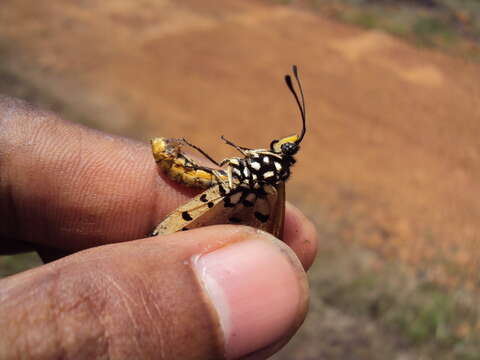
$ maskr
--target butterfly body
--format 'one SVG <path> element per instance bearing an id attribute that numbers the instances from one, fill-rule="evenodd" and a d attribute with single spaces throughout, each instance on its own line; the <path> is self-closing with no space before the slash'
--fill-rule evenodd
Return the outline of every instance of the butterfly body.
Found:
<path id="1" fill-rule="evenodd" d="M 298 150 L 306 130 L 305 121 L 305 105 L 302 90 L 295 65 L 293 71 L 299 87 L 302 101 L 301 102 L 293 87 L 290 76 L 285 77 L 286 83 L 293 94 L 300 109 L 303 125 L 301 135 L 293 135 L 271 142 L 269 149 L 251 149 L 239 146 L 221 136 L 224 141 L 241 153 L 243 157 L 233 157 L 217 162 L 201 149 L 184 139 L 155 138 L 151 142 L 154 157 L 160 169 L 172 179 L 185 185 L 198 187 L 206 190 L 168 215 L 153 231 L 151 235 L 166 234 L 216 224 L 245 224 L 271 233 L 278 238 L 282 238 L 285 207 L 285 182 L 290 176 L 292 167 L 296 161 L 294 157 Z M 216 168 L 199 165 L 182 151 L 182 146 L 188 146 L 198 151 L 217 166 Z"/>

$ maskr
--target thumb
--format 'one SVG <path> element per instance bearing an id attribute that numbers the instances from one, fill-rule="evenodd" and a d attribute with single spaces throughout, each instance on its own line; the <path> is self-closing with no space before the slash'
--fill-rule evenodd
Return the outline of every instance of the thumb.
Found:
<path id="1" fill-rule="evenodd" d="M 28 354 L 28 358 L 96 358 L 104 357 L 112 359 L 237 359 L 251 354 L 253 358 L 264 358 L 283 345 L 294 333 L 305 317 L 308 301 L 308 287 L 303 267 L 289 247 L 267 234 L 247 227 L 222 225 L 198 229 L 166 236 L 103 246 L 83 251 L 35 269 L 4 279 L 0 281 L 0 328 L 9 330 L 0 339 L 0 358 L 12 358 L 19 354 Z"/>

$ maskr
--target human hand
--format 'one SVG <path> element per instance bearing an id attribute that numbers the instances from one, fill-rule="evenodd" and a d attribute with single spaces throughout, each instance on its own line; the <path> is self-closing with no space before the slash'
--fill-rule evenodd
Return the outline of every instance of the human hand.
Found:
<path id="1" fill-rule="evenodd" d="M 243 226 L 219 225 L 158 237 L 143 239 L 158 221 L 193 195 L 192 191 L 159 176 L 148 146 L 63 121 L 50 113 L 39 111 L 20 101 L 0 96 L 0 252 L 5 253 L 42 246 L 73 254 L 34 269 L 0 280 L 0 358 L 65 359 L 75 358 L 146 359 L 234 359 L 249 355 L 250 359 L 262 359 L 278 350 L 295 332 L 307 313 L 308 287 L 304 271 L 312 264 L 316 250 L 316 235 L 313 225 L 293 206 L 287 205 L 285 228 L 285 244 L 264 233 Z"/>

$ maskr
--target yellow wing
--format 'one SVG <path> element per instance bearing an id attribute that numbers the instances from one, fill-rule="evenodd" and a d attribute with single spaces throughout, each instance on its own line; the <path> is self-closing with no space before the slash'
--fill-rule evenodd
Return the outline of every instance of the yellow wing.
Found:
<path id="1" fill-rule="evenodd" d="M 250 189 L 239 187 L 226 194 L 222 195 L 219 184 L 211 187 L 171 213 L 155 228 L 151 235 L 165 235 L 179 231 L 217 224 L 240 224 L 254 227 L 270 233 L 281 239 L 283 234 L 285 199 L 285 189 L 282 182 L 278 187 L 270 186 L 266 187 L 264 192 L 254 191 Z"/>

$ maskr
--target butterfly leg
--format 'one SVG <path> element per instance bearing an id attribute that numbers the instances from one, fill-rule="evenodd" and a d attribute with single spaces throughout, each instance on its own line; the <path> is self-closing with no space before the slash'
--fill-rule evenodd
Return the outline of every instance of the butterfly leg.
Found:
<path id="1" fill-rule="evenodd" d="M 196 150 L 217 166 L 221 166 L 220 163 L 215 160 L 210 156 L 203 150 L 199 147 L 188 142 L 184 137 L 181 141 L 188 146 L 189 146 Z"/>
<path id="2" fill-rule="evenodd" d="M 232 167 L 230 166 L 228 166 L 227 171 L 227 176 L 230 188 L 233 188 L 233 182 Z"/>
<path id="3" fill-rule="evenodd" d="M 248 152 L 246 152 L 251 150 L 251 149 L 244 147 L 239 146 L 235 144 L 227 139 L 222 135 L 221 138 L 227 144 L 233 147 L 243 155 L 246 156 L 248 156 Z"/>

